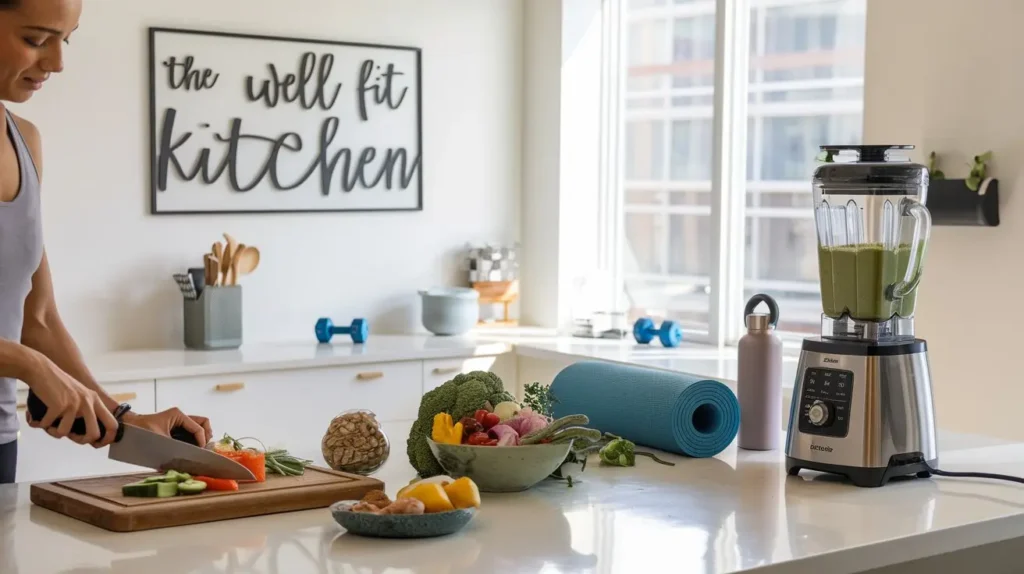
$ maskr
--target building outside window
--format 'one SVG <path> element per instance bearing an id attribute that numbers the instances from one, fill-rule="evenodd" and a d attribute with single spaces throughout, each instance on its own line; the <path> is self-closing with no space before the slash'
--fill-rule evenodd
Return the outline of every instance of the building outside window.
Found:
<path id="1" fill-rule="evenodd" d="M 779 330 L 802 334 L 818 332 L 821 312 L 810 182 L 820 144 L 859 144 L 862 130 L 865 18 L 865 0 L 747 0 L 745 46 L 733 46 L 746 52 L 746 103 L 745 118 L 746 182 L 742 189 L 722 189 L 746 200 L 729 203 L 744 211 L 742 300 L 723 300 L 723 304 L 740 306 L 754 293 L 765 292 L 777 298 L 784 313 Z M 649 316 L 679 321 L 689 330 L 706 330 L 715 315 L 711 309 L 711 275 L 715 272 L 711 218 L 715 107 L 716 21 L 716 0 L 622 0 L 623 119 L 620 284 L 632 317 Z"/>

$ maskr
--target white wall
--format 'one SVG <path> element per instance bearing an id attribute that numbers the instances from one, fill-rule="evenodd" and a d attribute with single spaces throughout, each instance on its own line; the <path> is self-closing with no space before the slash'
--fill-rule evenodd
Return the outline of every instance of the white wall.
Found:
<path id="1" fill-rule="evenodd" d="M 916 145 L 918 162 L 934 149 L 945 158 L 943 167 L 947 177 L 963 178 L 969 170 L 966 161 L 989 148 L 995 153 L 989 174 L 1000 179 L 1001 225 L 995 228 L 934 227 L 917 309 L 918 334 L 928 339 L 940 427 L 1024 439 L 1024 427 L 1020 423 L 1020 405 L 1024 400 L 1024 377 L 1019 367 L 1022 343 L 1018 301 L 1024 285 L 1024 176 L 1024 76 L 1019 58 L 1024 51 L 1024 3 L 1019 0 L 868 0 L 865 135 L 868 143 L 907 143 Z"/>
<path id="2" fill-rule="evenodd" d="M 263 259 L 257 272 L 244 280 L 246 342 L 312 339 L 312 326 L 318 316 L 331 316 L 341 323 L 362 315 L 376 332 L 420 330 L 416 289 L 465 281 L 458 270 L 460 252 L 468 242 L 510 242 L 519 238 L 522 110 L 523 5 L 519 0 L 290 0 L 93 0 L 86 2 L 80 28 L 66 51 L 66 69 L 29 103 L 11 108 L 39 125 L 44 139 L 44 229 L 62 315 L 85 352 L 181 345 L 181 300 L 170 274 L 201 262 L 201 255 L 224 231 L 260 248 Z M 149 216 L 147 26 L 187 27 L 195 20 L 202 29 L 412 45 L 423 48 L 424 211 L 415 213 L 215 216 Z"/>

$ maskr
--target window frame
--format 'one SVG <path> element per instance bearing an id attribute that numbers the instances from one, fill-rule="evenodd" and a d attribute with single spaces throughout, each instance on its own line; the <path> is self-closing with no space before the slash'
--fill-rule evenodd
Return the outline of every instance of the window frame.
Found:
<path id="1" fill-rule="evenodd" d="M 819 0 L 702 0 L 680 5 L 672 3 L 643 9 L 639 18 L 627 10 L 628 0 L 602 0 L 602 15 L 605 38 L 602 57 L 602 133 L 614 138 L 602 137 L 599 262 L 612 273 L 611 298 L 616 309 L 627 310 L 624 267 L 625 213 L 676 213 L 709 214 L 711 228 L 708 324 L 706 330 L 686 328 L 686 340 L 720 346 L 735 344 L 744 332 L 742 304 L 745 286 L 746 226 L 748 215 L 760 213 L 769 217 L 798 217 L 813 220 L 812 212 L 801 208 L 770 207 L 770 213 L 764 213 L 765 207 L 748 207 L 748 191 L 753 184 L 763 190 L 799 189 L 810 184 L 804 181 L 747 181 L 748 136 L 760 138 L 766 128 L 764 118 L 786 116 L 772 112 L 772 102 L 764 102 L 764 93 L 770 92 L 773 83 L 757 83 L 759 95 L 750 103 L 751 8 L 756 6 L 762 19 L 768 8 L 814 4 Z M 626 204 L 626 187 L 664 191 L 705 191 L 707 182 L 679 181 L 668 178 L 652 181 L 627 180 L 625 167 L 627 98 L 664 98 L 663 104 L 650 110 L 650 119 L 662 122 L 662 172 L 670 172 L 673 121 L 677 119 L 707 119 L 706 112 L 685 110 L 678 116 L 666 117 L 674 96 L 711 96 L 712 148 L 710 199 L 709 206 L 684 205 L 640 207 Z M 675 88 L 669 83 L 647 92 L 626 94 L 625 65 L 629 50 L 628 35 L 631 22 L 649 17 L 671 20 L 676 17 L 707 15 L 713 6 L 715 27 L 714 84 L 710 86 Z M 794 116 L 863 114 L 863 99 L 857 106 L 841 101 L 807 101 Z M 863 88 L 863 78 L 839 78 L 778 82 L 785 89 Z M 807 282 L 757 279 L 767 290 L 773 285 L 808 289 Z M 779 333 L 790 343 L 807 336 L 800 333 Z M 667 44 L 672 50 L 674 25 L 666 25 Z M 748 134 L 749 112 L 757 112 L 753 131 Z M 629 119 L 646 116 L 645 111 L 633 109 L 628 112 Z M 727 190 L 742 190 L 742 193 L 723 193 Z M 667 267 L 661 276 L 671 278 Z M 764 33 L 757 39 L 764 44 Z M 759 159 L 755 153 L 755 169 Z"/>

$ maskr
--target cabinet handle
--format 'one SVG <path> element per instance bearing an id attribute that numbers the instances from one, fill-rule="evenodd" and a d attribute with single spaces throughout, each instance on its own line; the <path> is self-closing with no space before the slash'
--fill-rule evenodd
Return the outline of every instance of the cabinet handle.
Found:
<path id="1" fill-rule="evenodd" d="M 241 390 L 245 388 L 245 382 L 238 382 L 234 383 L 217 384 L 214 389 L 219 392 L 233 392 Z"/>
<path id="2" fill-rule="evenodd" d="M 119 403 L 130 401 L 137 399 L 137 393 L 133 392 L 128 392 L 124 393 L 117 393 L 110 396 L 115 401 Z"/>
<path id="3" fill-rule="evenodd" d="M 16 406 L 16 410 L 20 412 L 26 411 L 27 409 L 27 403 L 18 403 Z"/>
<path id="4" fill-rule="evenodd" d="M 372 380 L 381 378 L 385 375 L 381 372 L 377 371 L 375 372 L 365 372 L 357 374 L 357 380 Z"/>
<path id="5" fill-rule="evenodd" d="M 440 367 L 433 369 L 433 375 L 443 375 L 457 373 L 460 369 L 457 367 Z"/>

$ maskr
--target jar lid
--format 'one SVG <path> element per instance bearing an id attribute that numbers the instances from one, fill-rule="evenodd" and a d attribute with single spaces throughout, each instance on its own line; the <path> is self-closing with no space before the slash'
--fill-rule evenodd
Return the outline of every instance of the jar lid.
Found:
<path id="1" fill-rule="evenodd" d="M 914 149 L 913 145 L 824 145 L 819 147 L 825 155 L 825 163 L 814 171 L 814 183 L 821 186 L 822 194 L 839 193 L 846 195 L 895 195 L 918 196 L 924 193 L 929 181 L 928 169 L 923 165 L 911 162 L 900 152 Z"/>

